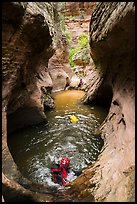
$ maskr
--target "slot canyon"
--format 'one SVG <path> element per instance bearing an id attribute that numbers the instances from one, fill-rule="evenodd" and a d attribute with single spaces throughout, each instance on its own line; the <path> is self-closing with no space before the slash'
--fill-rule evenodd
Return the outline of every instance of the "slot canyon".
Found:
<path id="1" fill-rule="evenodd" d="M 2 202 L 70 202 L 80 201 L 81 202 L 135 202 L 135 55 L 135 2 L 3 2 L 2 5 Z M 104 141 L 99 154 L 93 163 L 89 160 L 89 164 L 76 179 L 65 185 L 64 190 L 58 190 L 46 184 L 40 183 L 36 183 L 29 178 L 24 176 L 20 170 L 12 154 L 8 141 L 12 140 L 12 135 L 19 130 L 18 140 L 21 143 L 19 148 L 16 144 L 14 140 L 11 144 L 15 147 L 15 154 L 20 155 L 19 160 L 23 161 L 24 155 L 19 152 L 20 148 L 23 144 L 22 131 L 38 125 L 43 128 L 50 117 L 52 122 L 55 111 L 55 101 L 53 95 L 58 92 L 65 93 L 61 95 L 63 101 L 66 93 L 70 94 L 72 90 L 75 94 L 82 93 L 81 102 L 83 106 L 75 105 L 79 108 L 88 107 L 100 107 L 106 111 L 105 115 L 99 124 L 94 119 L 95 127 L 93 131 L 95 138 L 101 138 L 98 142 Z M 93 120 L 92 114 L 85 109 L 85 113 L 78 113 L 80 130 L 79 137 L 87 134 L 88 130 L 83 130 L 85 120 L 89 129 Z M 55 116 L 58 120 L 57 132 L 53 133 L 55 138 L 59 130 L 63 122 L 68 122 L 67 116 Z M 90 144 L 90 136 L 84 136 L 84 142 L 83 149 L 86 148 L 85 140 Z M 67 129 L 72 127 L 72 136 L 74 127 L 70 125 L 63 126 L 65 132 Z M 83 83 L 80 89 L 78 87 L 79 81 L 82 77 Z M 88 151 L 90 152 L 92 145 L 87 147 Z M 52 126 L 50 132 L 55 131 Z M 72 137 L 67 138 L 71 141 Z"/>

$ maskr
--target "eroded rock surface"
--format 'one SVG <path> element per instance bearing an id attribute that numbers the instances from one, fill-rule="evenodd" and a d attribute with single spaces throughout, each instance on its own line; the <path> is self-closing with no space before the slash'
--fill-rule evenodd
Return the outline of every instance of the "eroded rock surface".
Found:
<path id="1" fill-rule="evenodd" d="M 74 63 L 73 72 L 73 76 L 71 79 L 72 84 L 71 82 L 70 88 L 74 88 L 76 89 L 79 83 L 80 78 L 82 78 L 84 83 L 84 84 L 81 88 L 81 89 L 86 90 L 88 89 L 86 87 L 90 86 L 91 82 L 94 84 L 96 80 L 95 78 L 99 78 L 99 74 L 97 70 L 94 70 L 95 66 L 90 56 L 90 49 L 88 45 L 89 27 L 91 15 L 96 6 L 96 2 L 64 2 L 65 5 L 64 5 L 63 9 L 60 9 L 61 14 L 63 14 L 65 19 L 66 31 L 70 34 L 71 38 L 69 45 L 70 51 L 70 53 L 73 52 L 75 53 L 72 58 L 72 62 Z M 76 75 L 78 79 L 76 83 L 72 83 L 75 81 L 73 79 L 75 76 Z M 92 75 L 88 73 L 92 70 Z M 86 41 L 87 41 L 87 45 L 86 42 L 84 46 L 84 43 Z M 82 46 L 82 48 L 79 47 Z"/>
<path id="2" fill-rule="evenodd" d="M 32 124 L 45 119 L 45 115 L 42 113 L 41 108 L 40 93 L 39 88 L 36 83 L 38 78 L 36 76 L 39 71 L 39 64 L 43 62 L 45 70 L 49 58 L 53 55 L 51 46 L 52 40 L 49 31 L 48 24 L 44 20 L 43 16 L 35 13 L 31 14 L 26 11 L 20 4 L 8 3 L 3 3 L 3 56 L 2 60 L 3 66 L 3 108 L 7 110 L 8 117 L 13 117 L 10 121 L 16 122 L 14 124 L 10 123 L 8 129 L 10 133 L 10 127 L 25 127 L 26 123 L 21 116 L 23 110 L 25 116 L 31 118 L 27 120 L 27 124 Z M 12 116 L 15 111 L 18 111 L 16 117 L 20 118 L 21 121 L 15 121 L 15 116 Z M 10 12 L 14 12 L 12 22 Z M 20 16 L 17 21 L 16 15 Z M 33 118 L 31 116 L 33 112 Z"/>
<path id="3" fill-rule="evenodd" d="M 89 179 L 89 184 L 87 188 L 94 197 L 95 201 L 117 201 L 115 202 L 123 201 L 130 202 L 135 200 L 135 133 L 135 77 L 134 72 L 135 66 L 134 62 L 135 48 L 135 6 L 133 2 L 110 2 L 108 3 L 99 3 L 92 15 L 90 29 L 90 37 L 91 55 L 95 63 L 98 70 L 102 72 L 99 85 L 93 91 L 93 87 L 89 87 L 87 96 L 85 101 L 90 101 L 99 104 L 108 102 L 104 97 L 103 92 L 107 97 L 107 94 L 112 93 L 110 104 L 111 104 L 108 116 L 100 128 L 102 131 L 102 135 L 105 143 L 104 148 L 96 163 L 92 169 L 96 169 L 94 176 Z M 95 187 L 91 187 L 93 183 Z M 109 91 L 106 87 L 109 87 Z"/>
<path id="4" fill-rule="evenodd" d="M 85 17 L 81 15 L 84 14 L 91 15 L 91 13 L 93 9 L 93 8 L 96 4 L 96 2 L 64 2 L 65 6 L 64 4 L 62 8 L 60 8 L 61 13 L 62 12 L 66 14 L 64 15 L 71 16 L 77 16 L 83 18 Z"/>
<path id="5" fill-rule="evenodd" d="M 52 80 L 48 73 L 47 67 L 49 58 L 53 55 L 54 51 L 52 47 L 52 36 L 54 29 L 52 29 L 52 24 L 45 18 L 46 14 L 48 17 L 50 16 L 47 9 L 41 11 L 37 4 L 33 4 L 34 7 L 32 9 L 32 3 L 10 2 L 3 2 L 2 7 L 2 18 L 3 22 L 2 37 L 2 70 L 3 74 L 2 95 L 2 156 L 3 184 L 10 192 L 21 191 L 24 195 L 28 193 L 22 188 L 18 188 L 18 183 L 19 179 L 23 180 L 30 185 L 32 182 L 25 180 L 17 169 L 17 168 L 9 151 L 7 144 L 7 135 L 19 128 L 22 128 L 33 124 L 37 124 L 41 122 L 46 122 L 46 116 L 44 113 L 44 107 L 41 101 L 41 87 L 43 86 L 51 90 L 53 85 Z M 47 76 L 45 81 L 43 77 Z M 11 182 L 15 181 L 15 185 Z"/>
<path id="6" fill-rule="evenodd" d="M 135 21 L 134 17 L 135 11 L 134 2 L 103 2 L 97 4 L 96 8 L 91 17 L 90 30 L 90 37 L 91 55 L 94 61 L 98 75 L 96 75 L 92 69 L 88 68 L 86 72 L 88 72 L 88 86 L 86 86 L 87 94 L 84 100 L 88 102 L 110 106 L 110 108 L 108 116 L 100 128 L 105 144 L 101 154 L 95 164 L 88 169 L 78 178 L 72 182 L 71 187 L 63 196 L 60 200 L 70 201 L 74 200 L 91 202 L 94 201 L 124 201 L 128 202 L 135 201 L 135 143 L 135 94 L 134 65 Z M 50 24 L 51 20 L 48 14 L 42 10 L 38 3 L 16 3 L 5 2 L 3 5 L 3 57 L 3 80 L 2 105 L 3 109 L 2 116 L 2 149 L 3 175 L 3 183 L 11 191 L 17 191 L 20 195 L 24 194 L 24 198 L 40 202 L 46 202 L 54 200 L 52 196 L 41 195 L 37 193 L 38 187 L 31 191 L 15 182 L 18 181 L 19 173 L 10 153 L 7 146 L 7 115 L 8 117 L 8 129 L 9 133 L 13 131 L 12 127 L 18 127 L 39 122 L 45 120 L 44 110 L 41 101 L 41 87 L 43 86 L 51 91 L 53 86 L 52 74 L 55 74 L 55 79 L 61 76 L 64 79 L 72 76 L 67 65 L 67 55 L 61 51 L 60 47 L 56 52 L 54 52 L 51 45 L 54 32 L 53 26 Z M 66 60 L 66 67 L 56 61 L 59 56 Z M 29 189 L 30 185 L 29 181 L 25 181 Z M 78 4 L 67 2 L 76 7 Z M 28 118 L 25 125 L 23 118 Z M 64 80 L 60 88 L 65 86 Z M 60 74 L 56 70 L 60 68 Z M 79 14 L 82 17 L 81 9 Z M 52 58 L 53 53 L 57 54 Z M 51 59 L 48 66 L 49 57 Z M 56 74 L 53 72 L 55 68 Z"/>

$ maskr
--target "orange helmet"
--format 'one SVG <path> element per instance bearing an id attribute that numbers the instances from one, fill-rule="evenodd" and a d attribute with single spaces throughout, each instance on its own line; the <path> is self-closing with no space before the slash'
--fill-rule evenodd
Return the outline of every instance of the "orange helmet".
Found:
<path id="1" fill-rule="evenodd" d="M 66 157 L 63 157 L 60 161 L 60 165 L 64 166 L 68 166 L 70 164 L 70 160 Z"/>

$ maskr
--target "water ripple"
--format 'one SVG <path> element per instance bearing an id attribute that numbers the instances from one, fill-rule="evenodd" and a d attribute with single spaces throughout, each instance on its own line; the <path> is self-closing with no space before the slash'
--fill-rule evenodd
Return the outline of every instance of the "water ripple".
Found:
<path id="1" fill-rule="evenodd" d="M 58 98 L 59 103 L 61 103 L 53 112 L 53 110 L 47 113 L 48 123 L 42 126 L 36 126 L 25 130 L 13 135 L 12 139 L 10 142 L 10 149 L 15 160 L 21 172 L 27 177 L 33 181 L 39 183 L 47 183 L 50 185 L 56 185 L 51 181 L 50 172 L 50 167 L 52 162 L 59 162 L 60 158 L 63 156 L 69 157 L 71 161 L 71 165 L 72 169 L 77 170 L 86 168 L 89 165 L 95 162 L 102 147 L 103 143 L 102 139 L 94 135 L 95 130 L 99 127 L 100 124 L 97 116 L 95 116 L 95 111 L 98 112 L 94 107 L 86 106 L 79 103 L 74 104 L 74 100 L 71 100 L 71 98 L 65 99 L 62 94 L 62 99 Z M 71 123 L 70 118 L 71 115 L 75 115 L 78 119 L 78 123 Z M 72 94 L 75 98 L 77 93 L 75 90 L 75 94 Z M 67 105 L 65 104 L 63 100 L 66 100 Z"/>

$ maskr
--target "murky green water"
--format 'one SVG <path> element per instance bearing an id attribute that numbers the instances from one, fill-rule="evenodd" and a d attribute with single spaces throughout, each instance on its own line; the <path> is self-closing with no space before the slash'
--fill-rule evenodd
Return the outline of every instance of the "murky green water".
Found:
<path id="1" fill-rule="evenodd" d="M 93 107 L 86 105 L 82 104 L 80 100 L 83 96 L 85 92 L 78 90 L 67 90 L 69 91 L 58 92 L 53 95 L 55 102 L 56 109 L 47 112 L 48 124 L 42 125 L 37 126 L 21 130 L 9 136 L 8 137 L 8 145 L 12 155 L 19 169 L 24 176 L 37 183 L 48 183 L 49 185 L 53 185 L 50 175 L 50 166 L 53 161 L 58 162 L 62 156 L 66 156 L 70 158 L 71 162 L 71 168 L 77 170 L 86 168 L 90 164 L 95 162 L 100 151 L 102 147 L 103 143 L 102 139 L 94 135 L 94 131 L 103 121 L 107 113 L 100 107 Z M 78 118 L 78 123 L 71 123 L 69 116 L 73 114 Z"/>

